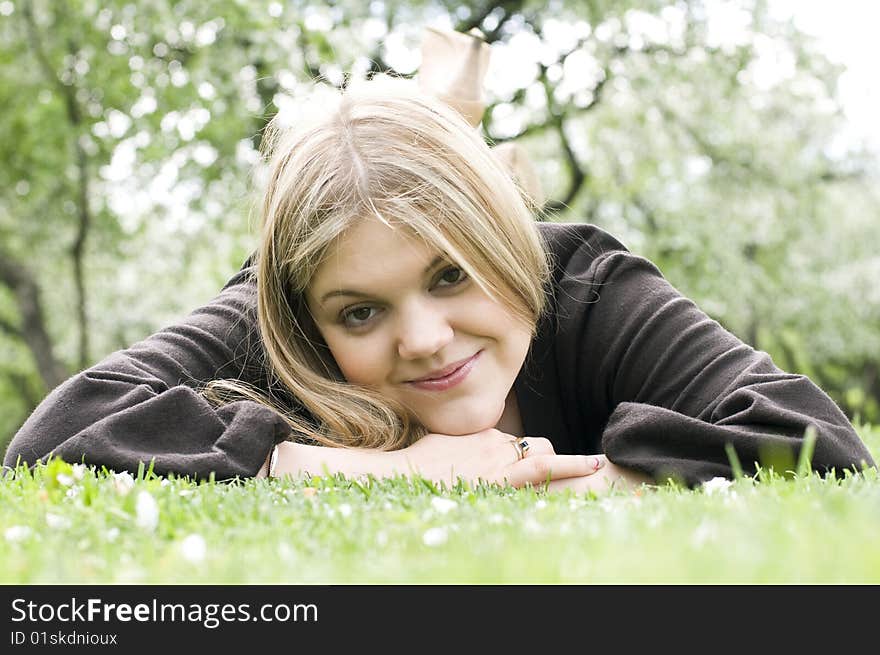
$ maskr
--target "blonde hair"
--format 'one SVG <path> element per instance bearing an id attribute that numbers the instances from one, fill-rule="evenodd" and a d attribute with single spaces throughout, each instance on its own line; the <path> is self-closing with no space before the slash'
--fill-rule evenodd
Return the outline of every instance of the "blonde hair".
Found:
<path id="1" fill-rule="evenodd" d="M 330 245 L 354 223 L 370 216 L 411 232 L 462 268 L 483 289 L 534 330 L 545 305 L 544 287 L 550 275 L 547 259 L 529 202 L 477 131 L 454 110 L 403 80 L 375 80 L 352 85 L 336 98 L 337 105 L 314 124 L 284 129 L 276 116 L 267 128 L 263 142 L 270 173 L 262 204 L 262 226 L 256 263 L 258 324 L 272 384 L 278 384 L 311 414 L 311 421 L 233 379 L 212 381 L 205 390 L 208 397 L 219 401 L 219 392 L 238 394 L 272 407 L 288 421 L 296 439 L 325 445 L 393 450 L 410 444 L 426 432 L 400 405 L 368 388 L 346 382 L 311 319 L 304 293 Z"/>

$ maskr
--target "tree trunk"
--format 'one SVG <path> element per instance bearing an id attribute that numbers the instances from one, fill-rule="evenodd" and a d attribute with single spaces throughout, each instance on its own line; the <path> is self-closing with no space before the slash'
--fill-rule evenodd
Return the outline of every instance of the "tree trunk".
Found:
<path id="1" fill-rule="evenodd" d="M 10 288 L 17 303 L 21 319 L 18 332 L 33 357 L 39 374 L 47 389 L 51 390 L 65 380 L 68 374 L 65 368 L 54 356 L 52 342 L 47 329 L 41 304 L 39 288 L 33 277 L 20 262 L 15 262 L 5 251 L 0 257 L 0 282 Z"/>

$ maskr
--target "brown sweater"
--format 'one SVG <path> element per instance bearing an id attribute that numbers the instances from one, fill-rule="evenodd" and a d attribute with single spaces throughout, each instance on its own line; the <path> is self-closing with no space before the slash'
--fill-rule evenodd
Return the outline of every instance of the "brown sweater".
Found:
<path id="1" fill-rule="evenodd" d="M 813 468 L 823 472 L 874 464 L 868 451 L 836 404 L 806 377 L 780 371 L 766 354 L 747 346 L 676 291 L 650 262 L 627 251 L 616 239 L 593 225 L 540 223 L 539 227 L 555 262 L 548 312 L 540 323 L 527 360 L 514 385 L 526 434 L 550 438 L 558 453 L 605 453 L 614 462 L 662 478 L 670 474 L 691 485 L 715 476 L 733 476 L 724 445 L 731 444 L 748 472 L 770 452 L 786 451 L 796 459 L 807 427 L 815 426 L 818 437 L 812 459 Z M 5 454 L 4 465 L 13 467 L 19 459 L 31 464 L 51 453 L 68 460 L 135 472 L 140 462 L 154 461 L 154 471 L 220 479 L 255 476 L 273 445 L 291 436 L 287 423 L 271 410 L 252 401 L 238 401 L 215 409 L 196 391 L 199 385 L 213 378 L 236 378 L 269 389 L 255 317 L 254 270 L 249 260 L 214 300 L 177 323 L 75 375 L 49 394 L 18 431 Z"/>

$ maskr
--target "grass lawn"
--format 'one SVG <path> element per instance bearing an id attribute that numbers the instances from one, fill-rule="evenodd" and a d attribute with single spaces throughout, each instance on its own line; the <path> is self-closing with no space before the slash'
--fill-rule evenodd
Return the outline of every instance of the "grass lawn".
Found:
<path id="1" fill-rule="evenodd" d="M 181 478 L 116 475 L 55 461 L 30 473 L 21 469 L 0 483 L 0 584 L 159 583 L 328 583 L 880 583 L 880 475 L 874 470 L 827 481 L 813 474 L 787 479 L 771 474 L 693 490 L 671 486 L 613 493 L 604 497 L 484 487 L 441 489 L 423 481 L 322 478 L 307 480 L 252 480 L 196 484 Z M 880 427 L 856 426 L 876 459 L 880 462 Z"/>

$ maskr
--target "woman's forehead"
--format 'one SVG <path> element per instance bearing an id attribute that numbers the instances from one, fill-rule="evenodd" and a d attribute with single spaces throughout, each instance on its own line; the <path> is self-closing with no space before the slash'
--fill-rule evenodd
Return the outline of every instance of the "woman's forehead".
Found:
<path id="1" fill-rule="evenodd" d="M 357 284 L 392 282 L 402 277 L 421 276 L 438 258 L 445 259 L 445 253 L 419 236 L 409 226 L 384 222 L 377 218 L 369 217 L 355 222 L 329 245 L 308 286 L 318 294 L 333 287 L 353 286 Z"/>

